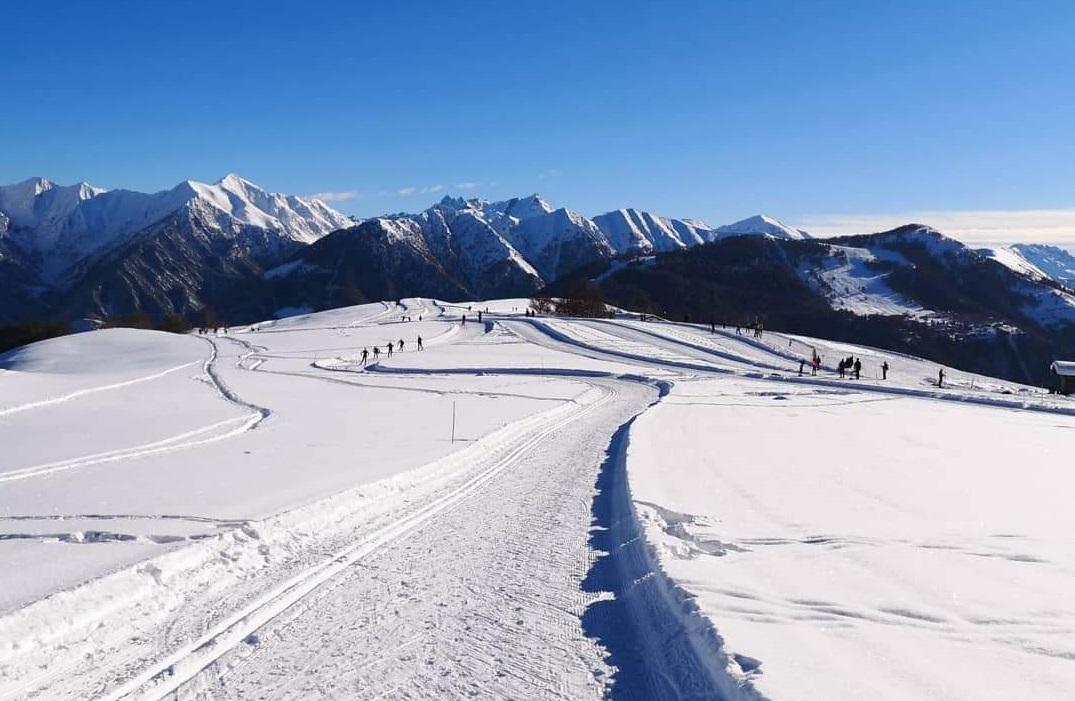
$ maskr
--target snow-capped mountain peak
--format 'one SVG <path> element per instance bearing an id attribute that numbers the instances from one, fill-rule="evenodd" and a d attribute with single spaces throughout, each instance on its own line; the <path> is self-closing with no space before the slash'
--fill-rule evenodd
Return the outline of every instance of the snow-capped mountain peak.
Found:
<path id="1" fill-rule="evenodd" d="M 774 218 L 764 214 L 760 214 L 717 228 L 716 232 L 721 238 L 740 235 L 767 235 L 782 239 L 797 240 L 813 238 L 808 232 L 786 225 Z"/>
<path id="2" fill-rule="evenodd" d="M 535 216 L 539 216 L 553 212 L 555 208 L 536 193 L 527 197 L 521 198 L 512 198 L 508 200 L 490 205 L 492 209 L 512 218 L 518 222 Z"/>
<path id="3" fill-rule="evenodd" d="M 60 186 L 44 178 L 33 178 L 8 186 L 0 186 L 0 211 L 4 216 L 3 236 L 16 239 L 19 246 L 43 259 L 42 275 L 55 283 L 75 264 L 139 233 L 179 211 L 200 220 L 205 230 L 228 236 L 247 226 L 273 232 L 274 236 L 307 244 L 331 232 L 352 225 L 350 218 L 319 201 L 281 194 L 271 194 L 237 175 L 229 174 L 213 185 L 186 180 L 170 190 L 150 194 L 126 190 L 102 190 L 83 182 L 68 186 Z"/>

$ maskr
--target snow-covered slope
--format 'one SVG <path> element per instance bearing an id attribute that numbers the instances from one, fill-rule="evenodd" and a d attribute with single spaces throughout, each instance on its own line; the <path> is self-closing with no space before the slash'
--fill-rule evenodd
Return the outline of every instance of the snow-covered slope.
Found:
<path id="1" fill-rule="evenodd" d="M 614 249 L 622 253 L 636 252 L 641 253 L 662 252 L 690 247 L 715 240 L 719 236 L 713 229 L 703 222 L 692 220 L 669 219 L 635 209 L 620 209 L 615 211 L 595 217 L 594 221 L 606 236 Z"/>
<path id="2" fill-rule="evenodd" d="M 0 668 L 0 699 L 510 698 L 529 699 L 817 699 L 851 701 L 1066 699 L 1075 684 L 1075 552 L 1072 472 L 1062 460 L 1075 425 L 1075 401 L 1042 390 L 948 368 L 940 387 L 937 363 L 862 345 L 767 331 L 762 339 L 686 324 L 524 316 L 525 298 L 450 304 L 410 297 L 195 335 L 109 329 L 47 341 L 0 356 Z M 832 366 L 850 353 L 862 361 L 861 379 L 840 378 Z M 816 353 L 825 359 L 817 375 L 802 374 L 800 362 Z M 471 306 L 486 310 L 485 324 L 461 323 Z"/>
<path id="3" fill-rule="evenodd" d="M 1022 274 L 1038 278 L 1045 278 L 1068 287 L 1075 287 L 1075 256 L 1060 247 L 1043 244 L 1016 244 L 1008 247 L 978 249 L 981 253 Z"/>
<path id="4" fill-rule="evenodd" d="M 212 185 L 188 180 L 169 190 L 151 194 L 125 190 L 106 191 L 83 183 L 62 187 L 42 178 L 34 178 L 14 185 L 0 187 L 0 210 L 9 221 L 0 227 L 0 235 L 10 236 L 21 248 L 39 257 L 42 276 L 55 284 L 77 264 L 125 241 L 173 214 L 185 210 L 203 215 L 207 229 L 223 236 L 237 233 L 245 227 L 256 227 L 296 242 L 309 243 L 332 231 L 353 224 L 352 220 L 317 200 L 266 192 L 232 173 Z"/>
<path id="5" fill-rule="evenodd" d="M 720 238 L 743 235 L 766 235 L 782 239 L 798 240 L 812 238 L 810 234 L 802 230 L 791 227 L 769 216 L 763 214 L 750 217 L 737 222 L 719 227 L 715 231 Z"/>

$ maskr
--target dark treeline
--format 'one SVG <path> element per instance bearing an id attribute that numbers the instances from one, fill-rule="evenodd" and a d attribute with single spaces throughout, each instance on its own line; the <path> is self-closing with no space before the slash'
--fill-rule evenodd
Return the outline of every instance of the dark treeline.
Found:
<path id="1" fill-rule="evenodd" d="M 43 340 L 93 328 L 130 328 L 154 330 L 176 333 L 185 333 L 196 327 L 210 328 L 224 325 L 211 310 L 199 310 L 192 318 L 182 315 L 174 315 L 162 318 L 154 318 L 146 312 L 140 312 L 105 317 L 101 320 L 86 320 L 75 323 L 54 320 L 21 322 L 12 324 L 0 325 L 0 353 Z"/>

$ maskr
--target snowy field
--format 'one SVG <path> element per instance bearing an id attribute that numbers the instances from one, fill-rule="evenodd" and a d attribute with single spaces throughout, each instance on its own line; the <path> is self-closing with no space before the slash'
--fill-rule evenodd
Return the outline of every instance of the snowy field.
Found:
<path id="1" fill-rule="evenodd" d="M 525 318 L 526 299 L 447 305 L 411 298 L 190 335 L 111 329 L 44 341 L 0 357 L 0 699 L 371 699 L 375 698 L 1064 699 L 1075 684 L 1075 511 L 1067 506 L 1075 481 L 1067 469 L 1075 402 L 1031 388 L 946 368 L 943 387 L 935 363 L 873 349 L 769 332 L 760 340 L 726 329 L 647 321 Z M 849 354 L 862 360 L 862 379 L 838 379 L 833 368 Z M 823 359 L 817 377 L 798 369 L 816 351 Z"/>

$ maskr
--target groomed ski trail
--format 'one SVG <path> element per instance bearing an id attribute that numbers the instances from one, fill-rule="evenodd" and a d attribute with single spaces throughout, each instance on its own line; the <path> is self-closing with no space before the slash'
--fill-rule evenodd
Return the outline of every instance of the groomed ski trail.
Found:
<path id="1" fill-rule="evenodd" d="M 415 529 L 438 515 L 452 510 L 464 501 L 473 501 L 489 482 L 514 465 L 536 446 L 572 424 L 588 425 L 585 416 L 597 412 L 619 394 L 614 386 L 593 383 L 591 390 L 578 400 L 547 413 L 518 438 L 506 444 L 472 448 L 450 455 L 446 459 L 481 464 L 481 468 L 465 482 L 371 533 L 316 565 L 303 570 L 212 626 L 203 636 L 155 662 L 100 698 L 110 701 L 125 699 L 166 699 L 184 684 L 231 650 L 258 638 L 257 631 L 292 607 L 303 602 L 327 582 L 342 574 L 355 571 L 357 565 L 387 546 L 402 540 Z"/>

